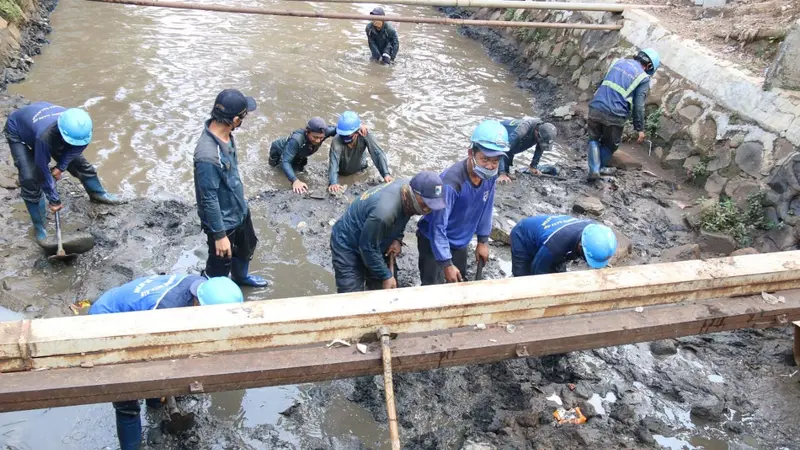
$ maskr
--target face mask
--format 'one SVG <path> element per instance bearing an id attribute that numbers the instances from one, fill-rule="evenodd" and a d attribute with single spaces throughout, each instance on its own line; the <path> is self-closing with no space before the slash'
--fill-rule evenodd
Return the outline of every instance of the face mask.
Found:
<path id="1" fill-rule="evenodd" d="M 497 176 L 498 174 L 499 167 L 493 170 L 485 168 L 479 165 L 473 155 L 473 169 L 480 178 L 484 180 L 488 180 L 493 178 Z"/>
<path id="2" fill-rule="evenodd" d="M 416 215 L 423 215 L 426 213 L 425 212 L 420 204 L 414 191 L 410 189 L 409 188 L 409 193 L 411 200 L 412 206 Z"/>

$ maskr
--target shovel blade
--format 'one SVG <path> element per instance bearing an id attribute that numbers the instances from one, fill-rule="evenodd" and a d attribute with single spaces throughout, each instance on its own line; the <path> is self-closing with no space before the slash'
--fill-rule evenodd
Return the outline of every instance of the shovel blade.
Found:
<path id="1" fill-rule="evenodd" d="M 164 427 L 167 432 L 173 435 L 188 431 L 194 426 L 195 420 L 194 413 L 191 412 L 187 413 L 176 413 L 170 414 L 169 420 L 164 422 Z"/>
<path id="2" fill-rule="evenodd" d="M 77 254 L 84 253 L 90 250 L 94 247 L 94 239 L 92 235 L 88 233 L 76 233 L 63 239 L 62 246 L 68 258 L 71 254 L 77 256 Z M 49 259 L 57 256 L 58 246 L 55 238 L 48 237 L 47 240 L 38 242 L 47 255 L 52 255 Z"/>

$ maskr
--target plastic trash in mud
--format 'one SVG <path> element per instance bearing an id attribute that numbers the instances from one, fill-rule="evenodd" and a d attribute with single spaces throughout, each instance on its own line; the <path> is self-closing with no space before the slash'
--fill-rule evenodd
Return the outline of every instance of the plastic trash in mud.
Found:
<path id="1" fill-rule="evenodd" d="M 368 352 L 368 348 L 366 344 L 360 343 L 358 343 L 357 346 L 358 351 L 363 354 L 365 354 Z"/>
<path id="2" fill-rule="evenodd" d="M 582 413 L 579 407 L 576 407 L 569 410 L 565 410 L 564 408 L 558 408 L 553 414 L 559 425 L 568 424 L 581 424 L 585 423 L 587 419 Z"/>
<path id="3" fill-rule="evenodd" d="M 771 305 L 775 305 L 779 303 L 785 303 L 785 298 L 782 296 L 779 297 L 768 293 L 766 292 L 762 292 L 762 297 L 766 303 L 767 303 Z"/>
<path id="4" fill-rule="evenodd" d="M 334 348 L 341 347 L 349 347 L 352 345 L 350 342 L 340 339 L 335 339 L 325 346 L 329 348 L 334 347 Z"/>
<path id="5" fill-rule="evenodd" d="M 474 330 L 486 330 L 487 328 L 485 324 L 481 323 L 474 325 Z"/>
<path id="6" fill-rule="evenodd" d="M 74 315 L 83 315 L 87 314 L 91 306 L 91 302 L 86 299 L 75 302 L 69 306 L 70 310 L 72 311 Z"/>

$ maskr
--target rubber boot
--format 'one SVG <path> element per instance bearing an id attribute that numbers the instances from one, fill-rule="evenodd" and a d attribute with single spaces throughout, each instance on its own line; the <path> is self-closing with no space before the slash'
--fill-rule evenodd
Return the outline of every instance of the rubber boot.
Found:
<path id="1" fill-rule="evenodd" d="M 37 241 L 43 241 L 47 239 L 47 234 L 44 223 L 46 216 L 46 202 L 43 196 L 38 203 L 36 203 L 25 201 L 26 206 L 30 215 L 34 230 L 34 236 Z"/>
<path id="2" fill-rule="evenodd" d="M 238 284 L 243 286 L 258 287 L 260 288 L 269 286 L 269 282 L 260 276 L 249 274 L 249 261 L 241 258 L 232 258 L 231 265 L 231 279 Z"/>
<path id="3" fill-rule="evenodd" d="M 542 164 L 538 166 L 538 168 L 541 173 L 546 175 L 557 176 L 559 175 L 559 170 L 557 166 L 548 164 Z"/>
<path id="4" fill-rule="evenodd" d="M 89 196 L 92 201 L 99 203 L 111 205 L 117 205 L 125 203 L 125 201 L 119 199 L 115 196 L 107 192 L 103 187 L 98 177 L 96 176 L 82 180 L 82 183 Z"/>
<path id="5" fill-rule="evenodd" d="M 589 141 L 587 158 L 589 167 L 588 180 L 592 181 L 600 178 L 600 174 L 599 172 L 601 167 L 600 146 L 598 141 Z"/>

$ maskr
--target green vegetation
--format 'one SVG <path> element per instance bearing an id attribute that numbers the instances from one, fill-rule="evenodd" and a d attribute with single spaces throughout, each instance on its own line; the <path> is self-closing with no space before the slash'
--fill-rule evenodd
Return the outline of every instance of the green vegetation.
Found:
<path id="1" fill-rule="evenodd" d="M 690 175 L 695 184 L 700 185 L 704 185 L 707 179 L 710 174 L 708 170 L 708 165 L 712 158 L 707 155 L 701 156 L 701 158 L 699 162 L 692 167 L 692 171 Z"/>
<path id="2" fill-rule="evenodd" d="M 663 113 L 663 108 L 659 108 L 650 113 L 645 119 L 645 130 L 647 134 L 651 139 L 657 135 L 658 130 L 661 116 Z"/>
<path id="3" fill-rule="evenodd" d="M 0 17 L 7 21 L 11 23 L 19 21 L 22 17 L 22 10 L 19 4 L 16 0 L 0 0 Z"/>
<path id="4" fill-rule="evenodd" d="M 703 211 L 701 218 L 701 228 L 707 231 L 720 232 L 730 235 L 742 246 L 750 245 L 752 232 L 758 229 L 767 230 L 774 228 L 776 224 L 768 222 L 763 212 L 763 204 L 765 192 L 755 192 L 748 196 L 746 210 L 742 211 L 731 199 L 726 199 Z"/>

